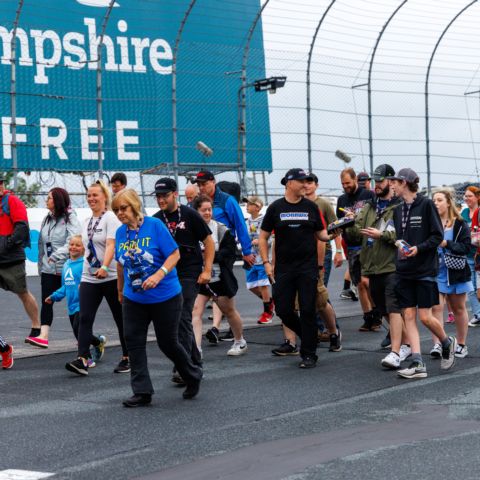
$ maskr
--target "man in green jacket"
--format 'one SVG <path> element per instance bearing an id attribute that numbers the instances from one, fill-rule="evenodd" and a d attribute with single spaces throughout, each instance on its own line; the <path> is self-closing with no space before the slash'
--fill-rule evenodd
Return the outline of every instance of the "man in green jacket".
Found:
<path id="1" fill-rule="evenodd" d="M 396 265 L 395 260 L 397 253 L 395 229 L 393 223 L 393 213 L 399 202 L 391 188 L 389 177 L 394 177 L 395 171 L 389 164 L 382 164 L 375 169 L 373 177 L 375 184 L 376 199 L 368 201 L 356 218 L 355 225 L 348 230 L 349 235 L 362 239 L 362 246 L 360 254 L 361 274 L 369 279 L 370 294 L 379 313 L 388 319 L 390 326 L 391 353 L 382 360 L 382 365 L 388 368 L 399 368 L 401 363 L 409 353 L 409 348 L 405 345 L 401 346 L 403 323 L 401 313 L 394 290 Z M 362 331 L 376 331 L 382 323 L 367 319 L 360 329 Z"/>

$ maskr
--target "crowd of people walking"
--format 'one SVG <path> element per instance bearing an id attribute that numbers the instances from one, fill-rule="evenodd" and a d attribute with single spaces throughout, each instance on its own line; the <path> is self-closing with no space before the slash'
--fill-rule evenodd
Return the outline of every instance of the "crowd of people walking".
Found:
<path id="1" fill-rule="evenodd" d="M 432 334 L 431 358 L 440 358 L 440 369 L 451 370 L 456 359 L 468 356 L 467 328 L 480 325 L 480 303 L 477 296 L 478 274 L 480 270 L 480 189 L 470 185 L 464 195 L 465 208 L 460 211 L 450 190 L 437 190 L 431 199 L 419 192 L 419 177 L 410 167 L 395 171 L 389 164 L 380 164 L 370 176 L 347 168 L 339 175 L 344 192 L 337 200 L 336 213 L 328 200 L 317 195 L 318 176 L 299 168 L 290 169 L 283 178 L 284 196 L 265 207 L 258 196 L 244 197 L 248 215 L 246 220 L 237 200 L 219 187 L 212 171 L 200 170 L 186 190 L 188 205 L 180 205 L 177 182 L 167 176 L 156 181 L 154 194 L 160 210 L 150 217 L 135 190 L 127 188 L 127 177 L 120 172 L 111 178 L 112 194 L 105 182 L 97 181 L 88 188 L 87 201 L 91 213 L 81 225 L 71 205 L 67 190 L 52 187 L 46 199 L 47 214 L 40 227 L 38 268 L 41 285 L 41 308 L 27 288 L 24 250 L 30 243 L 27 209 L 20 199 L 5 188 L 5 179 L 0 177 L 0 288 L 18 295 L 32 323 L 24 342 L 46 350 L 53 321 L 53 304 L 65 299 L 73 334 L 78 342 L 78 355 L 64 366 L 69 372 L 84 377 L 103 359 L 107 337 L 94 331 L 95 317 L 103 298 L 107 302 L 120 339 L 122 354 L 113 372 L 130 374 L 133 395 L 122 402 L 127 408 L 150 405 L 154 391 L 148 369 L 146 345 L 148 328 L 152 323 L 159 348 L 172 363 L 172 381 L 184 387 L 183 398 L 190 399 L 198 394 L 203 375 L 203 314 L 210 301 L 217 307 L 214 323 L 206 332 L 205 341 L 217 345 L 222 337 L 218 328 L 222 314 L 228 322 L 229 331 L 222 339 L 232 341 L 228 356 L 242 356 L 248 352 L 242 318 L 234 300 L 240 286 L 233 269 L 240 243 L 247 288 L 258 298 L 260 326 L 271 323 L 275 313 L 282 321 L 284 341 L 271 352 L 277 356 L 300 356 L 299 368 L 308 369 L 317 366 L 317 343 L 328 341 L 330 353 L 342 351 L 342 331 L 329 298 L 328 283 L 332 266 L 340 267 L 346 257 L 348 264 L 342 298 L 360 301 L 363 317 L 359 332 L 377 331 L 386 324 L 388 332 L 381 345 L 389 351 L 380 364 L 407 379 L 427 377 L 427 366 L 421 351 L 417 318 Z M 0 352 L 3 370 L 12 368 L 14 361 L 13 346 L 0 336 Z M 456 336 L 447 335 L 443 324 L 446 306 L 449 320 L 455 322 Z M 473 316 L 468 319 L 467 300 Z"/>

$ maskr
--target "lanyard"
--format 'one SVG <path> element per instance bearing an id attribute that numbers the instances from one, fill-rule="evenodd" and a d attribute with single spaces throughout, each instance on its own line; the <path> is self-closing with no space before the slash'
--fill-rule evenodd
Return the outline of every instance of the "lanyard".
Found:
<path id="1" fill-rule="evenodd" d="M 135 234 L 133 240 L 130 240 L 130 234 L 131 230 L 127 227 L 126 232 L 127 245 L 131 245 L 133 246 L 128 249 L 128 251 L 132 256 L 135 252 L 137 247 L 137 243 L 140 229 L 142 225 L 143 221 L 142 223 L 139 223 L 138 227 L 134 230 Z"/>
<path id="2" fill-rule="evenodd" d="M 161 209 L 164 219 L 165 223 L 169 231 L 173 238 L 175 238 L 177 229 L 181 221 L 181 205 L 179 204 L 177 209 L 178 213 L 178 219 L 176 223 L 175 228 L 172 228 L 164 211 L 162 210 Z"/>
<path id="3" fill-rule="evenodd" d="M 404 234 L 407 226 L 410 215 L 411 209 L 412 204 L 410 204 L 404 203 L 402 207 L 402 238 Z"/>
<path id="4" fill-rule="evenodd" d="M 106 212 L 104 210 L 96 221 L 92 228 L 93 219 L 94 217 L 92 216 L 89 222 L 87 229 L 87 233 L 89 242 L 91 242 L 93 238 L 94 233 L 100 222 Z"/>

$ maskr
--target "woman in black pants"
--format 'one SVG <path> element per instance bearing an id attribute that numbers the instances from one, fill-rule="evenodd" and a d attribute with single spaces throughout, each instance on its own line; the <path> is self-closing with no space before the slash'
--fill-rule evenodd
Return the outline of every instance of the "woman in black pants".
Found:
<path id="1" fill-rule="evenodd" d="M 123 225 L 116 232 L 115 254 L 117 261 L 119 299 L 123 304 L 125 336 L 131 363 L 131 384 L 134 395 L 122 403 L 127 407 L 149 406 L 154 391 L 147 366 L 146 343 L 149 324 L 153 323 L 158 345 L 163 353 L 170 359 L 187 385 L 182 397 L 189 400 L 198 394 L 203 369 L 195 365 L 178 339 L 178 330 L 183 302 L 180 284 L 175 267 L 180 257 L 178 246 L 162 221 L 156 218 L 143 216 L 142 205 L 137 193 L 129 188 L 116 194 L 113 203 L 113 209 Z"/>
<path id="2" fill-rule="evenodd" d="M 82 278 L 79 290 L 80 313 L 78 339 L 78 358 L 65 366 L 67 370 L 80 375 L 88 375 L 88 361 L 91 357 L 90 350 L 90 344 L 97 346 L 98 340 L 93 334 L 93 325 L 97 311 L 104 297 L 107 301 L 117 327 L 122 348 L 122 359 L 113 372 L 118 373 L 130 373 L 130 368 L 123 330 L 122 309 L 118 299 L 116 262 L 114 258 L 115 240 L 115 235 L 120 223 L 110 208 L 110 191 L 102 181 L 98 181 L 89 187 L 87 197 L 88 203 L 93 215 L 85 220 L 82 230 L 82 237 L 85 248 L 85 252 Z"/>

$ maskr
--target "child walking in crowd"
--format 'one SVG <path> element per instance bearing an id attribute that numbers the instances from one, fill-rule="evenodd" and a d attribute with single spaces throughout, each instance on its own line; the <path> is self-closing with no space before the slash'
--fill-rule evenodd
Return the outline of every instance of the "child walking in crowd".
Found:
<path id="1" fill-rule="evenodd" d="M 65 263 L 62 270 L 62 286 L 45 299 L 45 303 L 50 304 L 62 301 L 66 296 L 67 302 L 67 307 L 70 321 L 75 337 L 78 341 L 79 314 L 80 313 L 79 294 L 79 290 L 82 274 L 85 248 L 84 248 L 81 235 L 74 235 L 69 242 L 69 253 L 70 257 Z M 96 362 L 100 361 L 103 356 L 106 342 L 106 337 L 102 335 L 98 337 L 94 336 L 92 341 L 91 358 L 87 360 L 89 368 L 96 367 Z"/>
<path id="2" fill-rule="evenodd" d="M 13 347 L 6 342 L 2 336 L 0 336 L 0 354 L 2 358 L 2 368 L 4 369 L 8 369 L 12 368 L 14 362 L 13 355 Z"/>

